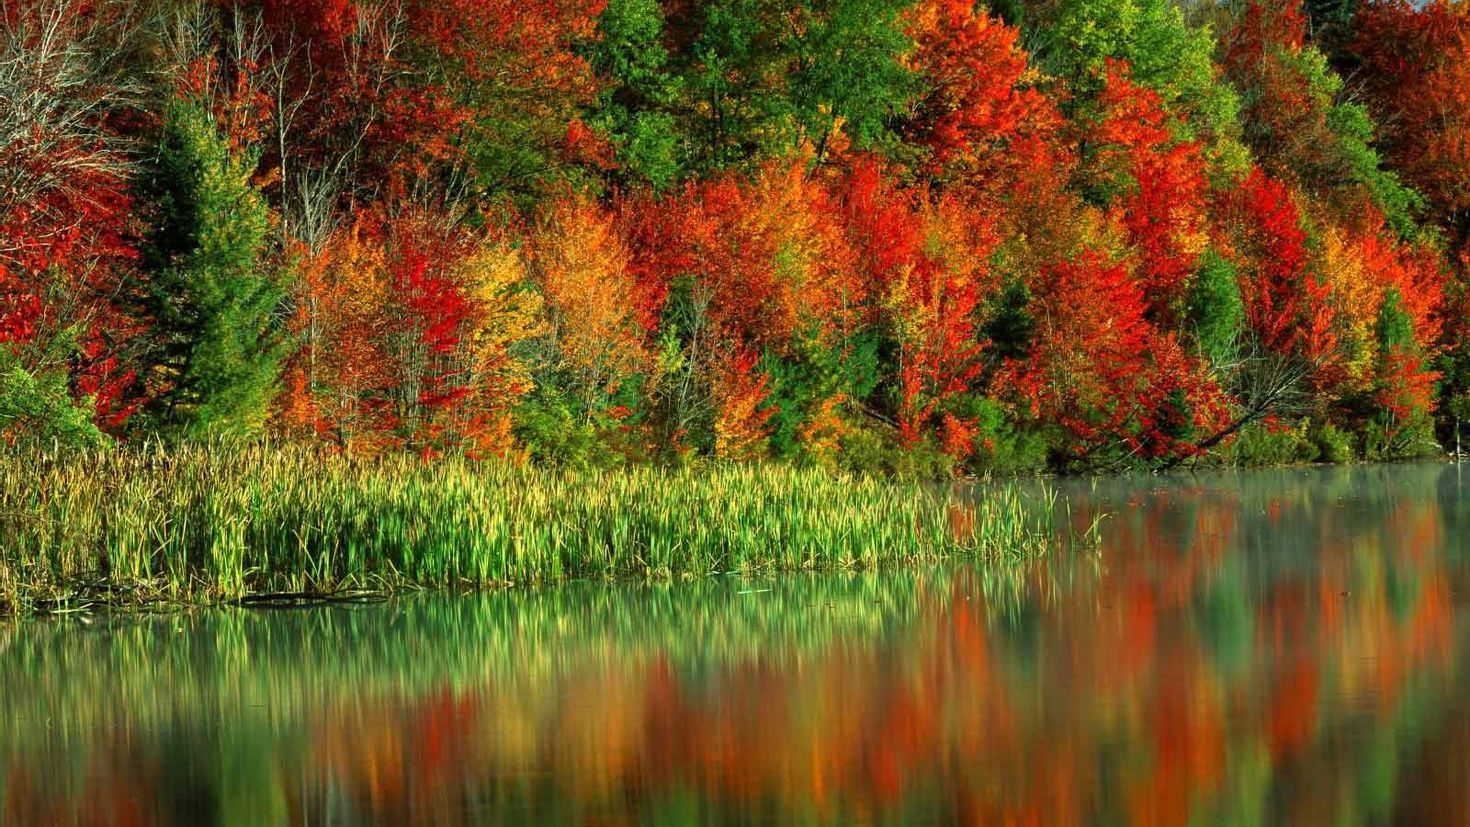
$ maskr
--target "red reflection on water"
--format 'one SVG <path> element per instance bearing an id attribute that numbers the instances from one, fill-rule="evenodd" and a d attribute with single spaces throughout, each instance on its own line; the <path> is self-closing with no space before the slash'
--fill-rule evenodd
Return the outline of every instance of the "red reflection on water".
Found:
<path id="1" fill-rule="evenodd" d="M 813 652 L 778 651 L 692 668 L 663 650 L 577 662 L 541 676 L 488 676 L 483 683 L 415 694 L 390 691 L 305 707 L 286 723 L 300 749 L 266 745 L 264 759 L 287 821 L 298 823 L 540 823 L 888 823 L 1185 825 L 1204 820 L 1336 825 L 1350 813 L 1391 804 L 1406 823 L 1465 813 L 1470 730 L 1463 721 L 1436 731 L 1434 719 L 1465 700 L 1451 690 L 1459 643 L 1442 517 L 1432 497 L 1393 499 L 1367 527 L 1334 525 L 1310 496 L 1255 499 L 1199 485 L 1134 499 L 1110 526 L 1097 571 L 1072 571 L 1060 586 L 1057 561 L 1042 561 L 1023 574 L 1020 598 L 1005 599 L 972 569 L 915 598 L 924 608 L 915 622 L 882 637 L 837 635 Z M 144 824 L 189 810 L 172 796 L 159 746 L 120 726 L 87 744 L 87 770 L 66 786 L 13 762 L 3 780 L 4 823 Z M 1398 803 L 1361 800 L 1372 762 L 1391 762 Z M 1294 531 L 1295 556 L 1274 553 L 1270 539 Z"/>

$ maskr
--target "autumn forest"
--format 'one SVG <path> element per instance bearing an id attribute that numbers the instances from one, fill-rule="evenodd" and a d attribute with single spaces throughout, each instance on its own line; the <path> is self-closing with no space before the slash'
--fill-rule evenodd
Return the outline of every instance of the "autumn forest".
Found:
<path id="1" fill-rule="evenodd" d="M 96 445 L 249 436 L 357 453 L 500 457 L 581 468 L 703 459 L 770 460 L 906 475 L 1400 458 L 1453 449 L 1470 396 L 1470 5 L 1458 0 L 1177 3 L 1162 0 L 397 0 L 0 0 L 0 433 L 10 445 Z"/>

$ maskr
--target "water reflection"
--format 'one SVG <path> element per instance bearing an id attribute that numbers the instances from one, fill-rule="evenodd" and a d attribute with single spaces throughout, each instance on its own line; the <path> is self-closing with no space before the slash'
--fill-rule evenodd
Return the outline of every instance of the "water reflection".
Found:
<path id="1" fill-rule="evenodd" d="M 661 587 L 582 585 L 546 592 L 403 600 L 372 609 L 206 613 L 0 627 L 0 824 L 842 824 L 1169 825 L 1470 823 L 1470 691 L 1454 684 L 1467 659 L 1464 588 L 1470 565 L 1470 489 L 1453 465 L 1225 474 L 1067 484 L 1078 523 L 1099 509 L 1112 513 L 1098 554 L 1063 554 L 1014 570 L 974 567 L 760 581 L 725 579 Z"/>

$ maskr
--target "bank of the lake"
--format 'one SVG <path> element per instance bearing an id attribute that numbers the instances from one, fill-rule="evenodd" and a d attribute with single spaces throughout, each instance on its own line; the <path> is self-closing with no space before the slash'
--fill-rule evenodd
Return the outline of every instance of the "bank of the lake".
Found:
<path id="1" fill-rule="evenodd" d="M 367 460 L 291 449 L 251 447 L 112 450 L 94 453 L 0 454 L 0 614 L 237 600 L 273 594 L 326 594 L 411 587 L 474 588 L 551 582 L 584 577 L 681 578 L 733 572 L 860 568 L 962 557 L 1014 557 L 1038 554 L 1057 541 L 1055 502 L 1049 495 L 1024 497 L 1016 483 L 998 483 L 976 491 L 783 467 L 710 465 L 696 469 L 639 468 L 612 472 L 576 472 L 442 458 L 430 462 L 403 456 Z"/>

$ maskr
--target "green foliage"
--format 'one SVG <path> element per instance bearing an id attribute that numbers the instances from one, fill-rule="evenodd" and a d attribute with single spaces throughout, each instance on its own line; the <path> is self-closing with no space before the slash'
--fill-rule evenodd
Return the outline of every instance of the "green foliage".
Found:
<path id="1" fill-rule="evenodd" d="M 1441 449 L 1434 438 L 1433 425 L 1428 416 L 1420 416 L 1408 422 L 1391 422 L 1381 417 L 1375 417 L 1363 423 L 1360 432 L 1361 452 L 1364 459 L 1375 462 L 1420 459 L 1440 455 Z"/>
<path id="2" fill-rule="evenodd" d="M 154 324 L 159 391 L 150 410 L 160 428 L 178 434 L 247 433 L 261 429 L 276 388 L 286 350 L 278 315 L 285 289 L 266 255 L 271 221 L 266 203 L 251 183 L 254 160 L 233 151 L 202 103 L 174 102 L 168 110 L 149 184 L 160 206 L 159 221 L 148 251 L 151 274 L 146 286 L 145 309 Z"/>
<path id="3" fill-rule="evenodd" d="M 800 337 L 787 358 L 777 358 L 768 354 L 760 361 L 760 371 L 771 378 L 766 406 L 775 410 L 771 418 L 772 431 L 770 441 L 773 455 L 787 459 L 802 459 L 804 448 L 799 439 L 802 427 L 808 423 L 823 403 L 839 395 L 851 400 L 865 400 L 879 384 L 878 343 L 875 336 L 866 335 L 838 347 L 827 347 L 814 336 Z"/>
<path id="4" fill-rule="evenodd" d="M 1352 21 L 1358 7 L 1358 0 L 1303 0 L 1303 8 L 1307 15 L 1312 29 L 1319 41 L 1330 42 L 1340 37 L 1351 33 Z"/>
<path id="5" fill-rule="evenodd" d="M 786 152 L 809 142 L 821 155 L 838 127 L 860 148 L 880 147 L 889 140 L 888 123 L 906 110 L 918 91 L 916 78 L 902 60 L 912 44 L 903 30 L 902 13 L 909 5 L 905 0 L 717 0 L 689 10 L 692 35 L 684 67 L 696 169 L 717 169 L 773 153 Z"/>
<path id="6" fill-rule="evenodd" d="M 995 473 L 1006 475 L 1037 473 L 1045 470 L 1054 447 L 1053 442 L 1042 429 L 1022 424 L 1007 407 L 992 399 L 972 396 L 965 399 L 960 406 L 960 415 L 974 422 L 973 453 L 966 464 L 971 470 L 980 473 Z"/>
<path id="7" fill-rule="evenodd" d="M 983 4 L 993 14 L 1012 27 L 1020 28 L 1024 26 L 1026 18 L 1026 9 L 1024 0 L 989 0 Z"/>
<path id="8" fill-rule="evenodd" d="M 681 447 L 706 453 L 713 445 L 714 405 L 708 367 L 711 334 L 708 313 L 708 297 L 690 278 L 679 278 L 673 284 L 664 309 L 657 346 L 657 371 L 663 378 L 657 401 L 660 416 L 667 424 L 671 437 L 676 437 Z"/>
<path id="9" fill-rule="evenodd" d="M 1366 107 L 1356 103 L 1340 102 L 1332 107 L 1328 115 L 1329 128 L 1340 138 L 1339 151 L 1350 178 L 1362 184 L 1368 191 L 1373 202 L 1383 213 L 1390 227 L 1403 239 L 1414 240 L 1425 236 L 1425 231 L 1419 225 L 1416 217 L 1426 207 L 1423 197 L 1403 183 L 1397 174 L 1384 168 L 1379 154 L 1373 145 L 1375 126 Z"/>
<path id="10" fill-rule="evenodd" d="M 1248 467 L 1275 466 L 1312 462 L 1319 458 L 1320 448 L 1309 436 L 1310 423 L 1304 421 L 1294 426 L 1281 426 L 1258 422 L 1248 425 L 1242 429 L 1229 448 L 1229 459 L 1232 464 Z"/>
<path id="11" fill-rule="evenodd" d="M 903 62 L 911 45 L 901 17 L 911 4 L 906 0 L 817 0 L 797 13 L 796 32 L 788 46 L 795 56 L 791 98 L 806 137 L 817 142 L 820 150 L 841 119 L 841 129 L 859 149 L 883 146 L 888 137 L 888 121 L 906 112 L 919 90 L 917 80 Z"/>
<path id="12" fill-rule="evenodd" d="M 550 385 L 539 385 L 533 393 L 523 399 L 513 412 L 513 431 L 518 444 L 522 446 L 531 460 L 548 465 L 580 470 L 615 468 L 640 457 L 634 440 L 620 439 L 619 435 L 640 428 L 642 416 L 635 413 L 620 419 L 609 416 L 608 410 L 638 411 L 641 382 L 628 381 L 597 411 L 587 411 L 582 403 Z"/>
<path id="13" fill-rule="evenodd" d="M 1429 409 L 1431 391 L 1425 390 L 1423 398 L 1415 398 L 1415 390 L 1401 387 L 1414 378 L 1404 375 L 1404 368 L 1400 363 L 1404 357 L 1417 358 L 1420 352 L 1412 318 L 1407 313 L 1398 288 L 1391 288 L 1386 292 L 1374 329 L 1380 363 L 1376 380 L 1379 408 L 1363 433 L 1363 454 L 1370 459 L 1401 459 L 1425 457 L 1438 452 Z"/>
<path id="14" fill-rule="evenodd" d="M 1308 419 L 1304 419 L 1291 425 L 1275 425 L 1259 422 L 1244 427 L 1229 449 L 1227 459 L 1233 464 L 1248 467 L 1278 466 L 1317 462 L 1332 463 L 1352 463 L 1359 455 L 1355 449 L 1356 435 L 1330 422 Z"/>
<path id="15" fill-rule="evenodd" d="M 937 480 L 952 477 L 954 472 L 954 459 L 943 451 L 937 444 L 927 440 L 915 445 L 903 445 L 898 441 L 896 432 L 888 426 L 864 423 L 843 435 L 838 460 L 841 468 L 864 476 L 889 477 L 904 480 Z"/>
<path id="16" fill-rule="evenodd" d="M 663 44 L 665 25 L 663 8 L 659 0 L 610 0 L 599 20 L 599 36 L 590 50 L 593 67 L 613 81 L 601 92 L 594 121 L 604 129 L 615 146 L 622 174 L 629 179 L 646 181 L 658 189 L 664 189 L 680 177 L 688 149 L 687 142 L 673 113 L 682 95 L 683 81 L 668 70 L 669 55 Z"/>
<path id="17" fill-rule="evenodd" d="M 1463 393 L 1452 397 L 1447 406 L 1447 411 L 1455 418 L 1461 420 L 1470 420 L 1470 393 Z"/>
<path id="18" fill-rule="evenodd" d="M 598 442 L 596 429 L 590 421 L 573 413 L 573 403 L 551 390 L 541 388 L 517 407 L 513 416 L 515 437 L 533 460 L 551 465 L 582 469 L 602 466 L 600 460 L 604 458 L 603 446 Z"/>
<path id="19" fill-rule="evenodd" d="M 1192 329 L 1199 352 L 1216 365 L 1229 363 L 1234 356 L 1238 338 L 1244 325 L 1245 308 L 1240 290 L 1238 274 L 1234 266 L 1212 250 L 1206 254 L 1188 293 L 1187 318 Z"/>
<path id="20" fill-rule="evenodd" d="M 1084 106 L 1101 90 L 1103 73 L 1109 59 L 1128 62 L 1134 80 L 1160 94 L 1167 109 L 1184 119 L 1185 138 L 1198 138 L 1203 142 L 1214 173 L 1223 178 L 1243 172 L 1249 165 L 1248 154 L 1238 141 L 1240 103 L 1234 89 L 1219 80 L 1214 60 L 1215 36 L 1208 27 L 1189 27 L 1180 8 L 1167 0 L 1063 0 L 1055 22 L 1040 34 L 1049 45 L 1044 54 L 1044 63 L 1051 72 L 1069 82 L 1077 92 L 1077 105 Z"/>
<path id="21" fill-rule="evenodd" d="M 1032 295 L 1025 283 L 1020 278 L 1009 278 L 993 301 L 989 318 L 984 327 L 983 332 L 989 344 L 987 351 L 997 359 L 1023 359 L 1030 351 L 1037 322 L 1030 311 Z"/>
<path id="22" fill-rule="evenodd" d="M 1352 462 L 1355 456 L 1353 435 L 1330 422 L 1313 423 L 1308 432 L 1309 437 L 1318 449 L 1318 459 L 1324 462 L 1335 463 L 1345 463 Z"/>
<path id="23" fill-rule="evenodd" d="M 1401 295 L 1397 288 L 1390 288 L 1385 294 L 1375 325 L 1374 333 L 1381 352 L 1396 350 L 1411 352 L 1417 347 L 1412 320 L 1405 309 Z"/>
<path id="24" fill-rule="evenodd" d="M 88 406 L 74 402 L 69 392 L 65 373 L 47 372 L 38 375 L 24 368 L 9 347 L 0 346 L 0 438 L 8 437 L 24 444 L 75 448 L 105 446 L 111 442 L 94 424 L 92 413 Z"/>
<path id="25" fill-rule="evenodd" d="M 1269 42 L 1264 63 L 1235 69 L 1245 110 L 1245 136 L 1265 164 L 1278 176 L 1299 181 L 1305 189 L 1345 210 L 1361 209 L 1358 193 L 1364 194 L 1383 214 L 1389 224 L 1403 239 L 1418 239 L 1422 234 L 1415 217 L 1424 208 L 1424 200 L 1386 168 L 1373 144 L 1376 128 L 1365 106 L 1346 99 L 1344 83 L 1321 50 L 1312 45 L 1299 48 Z"/>

